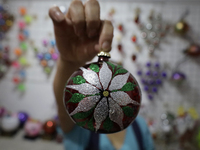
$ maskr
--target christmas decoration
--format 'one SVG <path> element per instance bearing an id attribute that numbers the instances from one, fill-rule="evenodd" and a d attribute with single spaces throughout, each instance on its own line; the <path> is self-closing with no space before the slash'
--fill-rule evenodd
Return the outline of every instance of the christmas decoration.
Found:
<path id="1" fill-rule="evenodd" d="M 141 94 L 139 86 L 137 82 L 133 76 L 125 69 L 121 66 L 112 64 L 108 60 L 110 56 L 108 53 L 102 52 L 98 54 L 100 60 L 96 63 L 92 63 L 80 68 L 80 69 L 72 74 L 67 83 L 64 92 L 64 103 L 67 110 L 73 121 L 78 125 L 84 128 L 100 133 L 112 133 L 117 132 L 124 129 L 131 124 L 136 117 L 138 113 L 140 107 L 141 99 Z"/>
<path id="2" fill-rule="evenodd" d="M 147 94 L 149 100 L 153 100 L 154 99 L 154 95 L 158 93 L 159 92 L 159 88 L 161 87 L 164 80 L 166 79 L 167 75 L 167 74 L 164 67 L 161 67 L 161 64 L 158 62 L 147 62 L 146 65 L 146 67 L 139 67 L 137 73 L 138 75 L 141 79 L 141 81 L 144 87 L 143 89 Z"/>

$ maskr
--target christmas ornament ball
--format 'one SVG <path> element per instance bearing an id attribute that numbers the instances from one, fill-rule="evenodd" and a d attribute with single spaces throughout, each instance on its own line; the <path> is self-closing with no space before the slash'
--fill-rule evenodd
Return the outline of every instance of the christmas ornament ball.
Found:
<path id="1" fill-rule="evenodd" d="M 56 125 L 55 121 L 49 120 L 48 121 L 47 120 L 43 126 L 44 132 L 48 134 L 54 134 L 56 131 Z"/>
<path id="2" fill-rule="evenodd" d="M 69 115 L 74 122 L 78 125 L 86 129 L 100 133 L 114 133 L 122 130 L 129 126 L 133 122 L 137 115 L 139 111 L 141 100 L 141 91 L 139 86 L 137 82 L 133 76 L 125 69 L 121 65 L 116 65 L 108 61 L 109 55 L 107 54 L 99 54 L 99 62 L 89 64 L 85 66 L 81 67 L 75 72 L 72 75 L 67 82 L 64 91 L 64 104 Z"/>

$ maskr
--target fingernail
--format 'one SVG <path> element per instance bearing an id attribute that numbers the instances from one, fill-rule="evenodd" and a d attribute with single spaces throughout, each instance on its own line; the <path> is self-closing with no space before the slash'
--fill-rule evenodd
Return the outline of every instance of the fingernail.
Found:
<path id="1" fill-rule="evenodd" d="M 103 41 L 102 48 L 104 50 L 108 50 L 110 47 L 110 42 L 106 41 L 104 43 Z"/>
<path id="2" fill-rule="evenodd" d="M 64 20 L 64 14 L 57 9 L 55 8 L 52 12 L 51 10 L 51 15 L 54 20 L 58 22 L 62 22 L 60 21 Z"/>

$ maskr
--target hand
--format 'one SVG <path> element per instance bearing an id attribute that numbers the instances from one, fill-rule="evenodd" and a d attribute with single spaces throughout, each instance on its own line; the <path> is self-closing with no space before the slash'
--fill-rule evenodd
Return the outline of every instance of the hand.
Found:
<path id="1" fill-rule="evenodd" d="M 71 3 L 66 16 L 62 13 L 58 7 L 54 7 L 50 8 L 49 13 L 54 25 L 54 29 L 56 41 L 57 46 L 60 53 L 60 58 L 62 62 L 69 62 L 73 64 L 78 64 L 79 66 L 83 65 L 88 61 L 89 61 L 101 51 L 101 50 L 109 52 L 111 49 L 112 40 L 113 36 L 113 27 L 111 22 L 104 20 L 105 21 L 100 20 L 100 7 L 98 1 L 94 0 L 89 0 L 83 5 L 81 1 L 77 0 L 73 0 Z"/>

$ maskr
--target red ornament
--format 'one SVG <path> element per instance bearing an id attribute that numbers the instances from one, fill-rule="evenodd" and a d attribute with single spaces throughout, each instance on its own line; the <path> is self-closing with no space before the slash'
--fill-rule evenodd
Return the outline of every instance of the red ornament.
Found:
<path id="1" fill-rule="evenodd" d="M 134 36 L 132 36 L 131 40 L 133 40 L 131 41 L 135 43 L 137 40 L 137 38 L 134 34 Z"/>
<path id="2" fill-rule="evenodd" d="M 119 31 L 123 32 L 123 25 L 121 23 L 118 27 Z"/>
<path id="3" fill-rule="evenodd" d="M 141 92 L 138 84 L 134 77 L 125 69 L 119 65 L 115 65 L 109 62 L 108 61 L 109 55 L 102 51 L 99 55 L 99 61 L 95 63 L 92 63 L 80 68 L 80 69 L 73 73 L 69 79 L 64 90 L 64 104 L 71 118 L 75 122 L 80 126 L 86 129 L 100 133 L 112 133 L 120 131 L 128 127 L 133 121 L 136 117 L 139 111 L 141 100 Z"/>
<path id="4" fill-rule="evenodd" d="M 132 55 L 132 60 L 135 61 L 136 61 L 136 57 L 137 59 L 136 55 Z"/>
<path id="5" fill-rule="evenodd" d="M 13 77 L 13 81 L 15 84 L 19 84 L 20 82 L 20 78 L 18 77 Z"/>
<path id="6" fill-rule="evenodd" d="M 184 51 L 187 55 L 191 56 L 196 57 L 200 56 L 200 46 L 196 44 L 192 44 Z"/>
<path id="7" fill-rule="evenodd" d="M 122 52 L 122 45 L 120 44 L 117 45 L 119 51 Z"/>
<path id="8" fill-rule="evenodd" d="M 43 127 L 44 130 L 46 134 L 55 134 L 56 130 L 56 125 L 55 121 L 49 120 L 50 121 L 46 121 Z"/>

